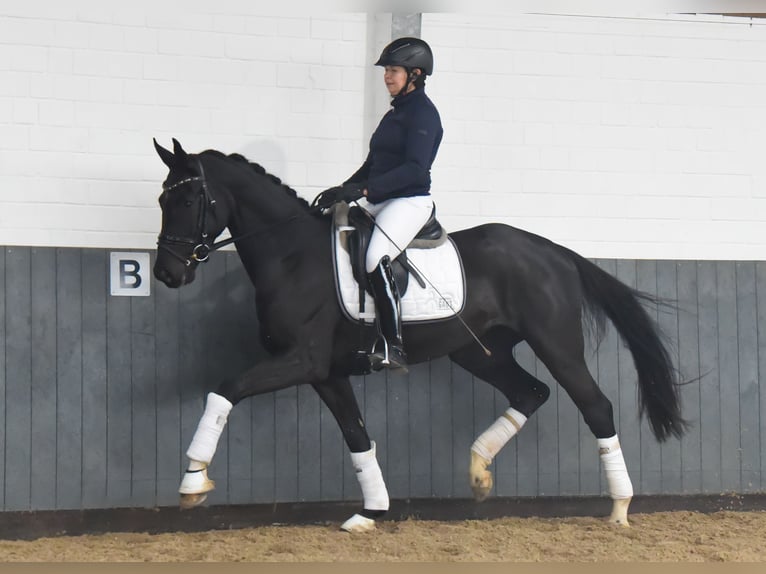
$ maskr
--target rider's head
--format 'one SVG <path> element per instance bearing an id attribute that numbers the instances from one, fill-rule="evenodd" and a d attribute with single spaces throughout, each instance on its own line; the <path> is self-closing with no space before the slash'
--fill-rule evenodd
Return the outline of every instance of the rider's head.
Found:
<path id="1" fill-rule="evenodd" d="M 402 67 L 406 72 L 406 81 L 404 87 L 396 95 L 408 92 L 411 83 L 416 89 L 425 86 L 425 77 L 433 73 L 433 55 L 431 49 L 427 43 L 419 38 L 409 37 L 404 37 L 395 40 L 385 47 L 375 65 L 387 67 Z"/>

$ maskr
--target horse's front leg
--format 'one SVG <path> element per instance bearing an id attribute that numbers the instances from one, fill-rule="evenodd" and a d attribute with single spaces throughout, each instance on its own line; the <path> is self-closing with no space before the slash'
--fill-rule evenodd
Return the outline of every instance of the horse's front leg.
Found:
<path id="1" fill-rule="evenodd" d="M 381 517 L 389 509 L 389 495 L 376 456 L 375 443 L 370 441 L 351 385 L 347 377 L 331 377 L 327 381 L 312 385 L 334 416 L 341 430 L 350 452 L 351 459 L 362 491 L 364 502 L 362 511 L 354 515 L 341 525 L 341 529 L 350 532 L 365 532 L 375 528 L 375 519 Z"/>
<path id="2" fill-rule="evenodd" d="M 181 508 L 191 508 L 204 502 L 208 493 L 215 488 L 214 482 L 208 478 L 207 469 L 212 460 L 232 407 L 244 398 L 326 378 L 326 371 L 304 351 L 296 350 L 264 361 L 232 380 L 223 382 L 216 391 L 208 394 L 204 411 L 186 454 L 190 461 L 179 488 Z"/>

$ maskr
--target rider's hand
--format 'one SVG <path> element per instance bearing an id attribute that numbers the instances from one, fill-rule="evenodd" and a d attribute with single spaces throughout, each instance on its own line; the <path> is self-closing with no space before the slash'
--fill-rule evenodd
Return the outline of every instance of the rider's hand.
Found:
<path id="1" fill-rule="evenodd" d="M 328 209 L 339 201 L 338 194 L 344 189 L 340 186 L 334 186 L 336 187 L 329 188 L 321 192 L 317 197 L 315 201 L 316 205 L 321 209 Z"/>
<path id="2" fill-rule="evenodd" d="M 326 189 L 317 196 L 315 203 L 320 209 L 329 209 L 333 205 L 341 201 L 348 202 L 354 201 L 364 196 L 364 191 L 366 187 L 365 183 L 361 182 L 359 183 L 347 183 L 341 186 L 337 186 Z"/>
<path id="3" fill-rule="evenodd" d="M 366 186 L 366 182 L 354 182 L 352 183 L 347 183 L 340 187 L 341 190 L 338 194 L 338 200 L 348 202 L 354 201 L 363 197 Z"/>

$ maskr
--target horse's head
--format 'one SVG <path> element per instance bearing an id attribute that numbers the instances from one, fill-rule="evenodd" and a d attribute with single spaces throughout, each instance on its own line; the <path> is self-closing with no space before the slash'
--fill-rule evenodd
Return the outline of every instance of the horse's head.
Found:
<path id="1" fill-rule="evenodd" d="M 199 156 L 186 153 L 177 140 L 173 139 L 174 152 L 167 150 L 154 141 L 154 146 L 163 162 L 169 167 L 169 173 L 163 185 L 159 201 L 162 212 L 162 226 L 158 239 L 158 253 L 154 268 L 154 276 L 169 287 L 176 288 L 194 281 L 196 266 L 207 259 L 212 242 L 224 229 L 225 223 L 212 193 Z"/>

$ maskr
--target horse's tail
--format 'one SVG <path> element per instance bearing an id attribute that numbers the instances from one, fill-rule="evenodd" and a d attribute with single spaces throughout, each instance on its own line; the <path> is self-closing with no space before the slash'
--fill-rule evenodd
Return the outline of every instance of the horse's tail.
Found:
<path id="1" fill-rule="evenodd" d="M 653 432 L 658 441 L 664 441 L 672 434 L 680 439 L 688 424 L 681 416 L 677 374 L 658 326 L 641 304 L 642 300 L 657 304 L 658 300 L 652 296 L 629 287 L 585 258 L 563 247 L 577 268 L 585 296 L 584 311 L 598 324 L 603 324 L 604 314 L 613 323 L 632 355 L 638 376 L 638 393 L 640 414 L 646 414 Z"/>

